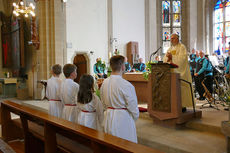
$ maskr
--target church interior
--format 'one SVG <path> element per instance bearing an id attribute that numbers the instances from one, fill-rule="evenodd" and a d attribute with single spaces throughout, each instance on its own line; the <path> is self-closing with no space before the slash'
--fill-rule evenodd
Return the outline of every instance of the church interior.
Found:
<path id="1" fill-rule="evenodd" d="M 156 152 L 179 153 L 217 153 L 230 152 L 230 115 L 229 111 L 230 93 L 229 83 L 230 79 L 229 71 L 230 41 L 230 0 L 0 0 L 0 83 L 0 100 L 1 104 L 0 123 L 0 152 L 9 153 L 29 153 L 82 152 Z M 49 97 L 47 97 L 47 80 L 52 77 L 53 65 L 58 64 L 63 67 L 67 64 L 75 65 L 77 75 L 73 82 L 79 83 L 83 74 L 92 75 L 95 81 L 95 92 L 100 96 L 100 89 L 105 79 L 111 75 L 110 58 L 117 55 L 121 55 L 127 58 L 129 65 L 121 77 L 132 84 L 135 89 L 139 111 L 139 117 L 135 122 L 138 144 L 133 142 L 62 119 L 49 114 Z M 184 56 L 173 49 L 169 51 L 173 45 L 172 39 L 175 34 L 179 44 L 184 46 Z M 65 79 L 64 69 L 60 76 L 61 81 Z M 183 56 L 185 63 L 175 61 Z M 205 76 L 200 80 L 201 76 L 200 72 L 204 69 Z M 184 77 L 185 70 L 190 76 Z M 208 71 L 209 63 L 213 69 Z M 190 105 L 185 104 L 190 101 Z"/>

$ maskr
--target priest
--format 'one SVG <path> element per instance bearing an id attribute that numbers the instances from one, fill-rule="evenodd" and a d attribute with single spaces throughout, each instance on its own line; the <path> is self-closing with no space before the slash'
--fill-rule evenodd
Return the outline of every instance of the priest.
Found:
<path id="1" fill-rule="evenodd" d="M 163 59 L 163 61 L 169 63 L 173 63 L 179 66 L 178 68 L 173 69 L 174 72 L 180 74 L 180 78 L 189 82 L 192 83 L 192 80 L 190 72 L 188 58 L 187 51 L 185 47 L 182 43 L 179 42 L 179 36 L 176 34 L 172 34 L 171 37 L 170 42 L 171 40 L 171 46 L 168 50 Z M 186 82 L 181 81 L 181 94 L 182 108 L 182 112 L 184 112 L 186 111 L 186 107 L 188 107 L 192 106 L 192 98 L 193 94 L 191 94 L 191 90 L 189 84 L 185 83 Z"/>

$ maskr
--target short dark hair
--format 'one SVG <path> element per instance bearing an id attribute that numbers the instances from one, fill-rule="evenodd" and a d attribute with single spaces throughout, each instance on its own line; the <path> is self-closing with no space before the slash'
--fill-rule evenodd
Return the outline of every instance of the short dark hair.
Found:
<path id="1" fill-rule="evenodd" d="M 85 74 L 81 76 L 79 84 L 79 89 L 78 94 L 77 101 L 82 104 L 86 104 L 90 102 L 92 100 L 92 96 L 94 81 L 93 77 L 90 75 Z"/>
<path id="2" fill-rule="evenodd" d="M 57 64 L 56 64 L 52 66 L 52 72 L 57 75 L 60 75 L 62 73 L 62 69 L 61 65 Z"/>
<path id="3" fill-rule="evenodd" d="M 111 57 L 110 62 L 110 66 L 113 72 L 114 71 L 120 71 L 122 67 L 122 64 L 124 64 L 124 60 L 125 60 L 124 56 L 118 55 Z"/>
<path id="4" fill-rule="evenodd" d="M 65 64 L 63 68 L 63 72 L 66 78 L 70 77 L 71 73 L 77 70 L 77 67 L 73 64 Z"/>

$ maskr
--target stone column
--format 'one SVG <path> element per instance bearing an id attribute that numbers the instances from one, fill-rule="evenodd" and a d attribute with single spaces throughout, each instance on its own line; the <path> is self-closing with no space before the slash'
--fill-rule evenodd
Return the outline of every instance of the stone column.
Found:
<path id="1" fill-rule="evenodd" d="M 36 61 L 34 64 L 34 88 L 33 86 L 34 94 L 34 98 L 36 99 L 40 99 L 41 97 L 41 91 L 44 90 L 43 86 L 39 83 L 37 83 L 37 81 L 42 80 L 47 80 L 50 76 L 50 70 L 51 66 L 55 64 L 59 64 L 64 65 L 66 62 L 66 13 L 65 4 L 60 0 L 38 0 L 36 4 L 37 10 L 36 14 L 38 21 L 39 37 L 40 43 L 40 47 L 37 51 L 35 57 L 36 55 Z"/>

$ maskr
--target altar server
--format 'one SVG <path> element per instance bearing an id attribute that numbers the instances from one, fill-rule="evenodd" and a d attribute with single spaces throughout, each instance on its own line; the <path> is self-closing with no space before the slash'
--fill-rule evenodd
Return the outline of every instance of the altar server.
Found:
<path id="1" fill-rule="evenodd" d="M 79 86 L 75 81 L 74 83 L 74 79 L 76 79 L 77 75 L 77 71 L 76 73 L 77 68 L 75 65 L 71 64 L 66 64 L 63 69 L 63 72 L 66 78 L 62 83 L 61 88 L 61 100 L 64 106 L 63 110 L 62 117 L 63 118 L 70 121 L 75 122 L 77 122 L 77 96 L 79 88 Z"/>
<path id="2" fill-rule="evenodd" d="M 165 62 L 173 63 L 179 66 L 178 67 L 178 68 L 173 69 L 173 71 L 180 74 L 180 78 L 191 83 L 192 83 L 191 72 L 190 74 L 189 64 L 188 60 L 187 51 L 184 45 L 180 43 L 179 42 L 179 36 L 176 34 L 172 34 L 171 37 L 171 46 L 168 50 L 163 60 Z M 186 112 L 186 107 L 188 107 L 192 106 L 192 98 L 193 94 L 191 94 L 190 88 L 189 84 L 185 83 L 186 82 L 181 81 L 181 97 L 183 110 L 182 108 L 183 113 L 185 110 Z"/>
<path id="3" fill-rule="evenodd" d="M 124 139 L 137 143 L 137 139 L 135 122 L 138 118 L 139 116 L 139 112 L 137 102 L 137 98 L 134 86 L 129 82 L 122 78 L 122 74 L 123 74 L 125 70 L 124 57 L 119 55 L 115 56 L 113 56 L 110 60 L 110 64 L 112 71 L 111 75 L 109 78 L 105 79 L 102 85 L 101 90 L 101 98 L 102 102 L 106 104 L 106 109 L 104 119 L 104 130 L 105 132 Z"/>
<path id="4" fill-rule="evenodd" d="M 51 69 L 52 76 L 49 80 L 48 78 L 46 92 L 46 97 L 48 98 L 49 102 L 49 108 L 48 112 L 49 114 L 57 117 L 61 117 L 62 113 L 63 105 L 61 102 L 60 98 L 60 94 L 61 80 L 59 77 L 62 72 L 62 68 L 61 65 L 57 64 L 56 64 L 52 66 L 52 71 Z"/>
<path id="5" fill-rule="evenodd" d="M 84 126 L 102 131 L 102 125 L 104 113 L 103 110 L 103 106 L 100 100 L 96 94 L 94 92 L 94 80 L 92 76 L 90 75 L 82 75 L 80 79 L 79 86 L 80 84 L 78 95 L 78 104 L 77 104 L 79 109 L 78 118 L 78 123 Z"/>

